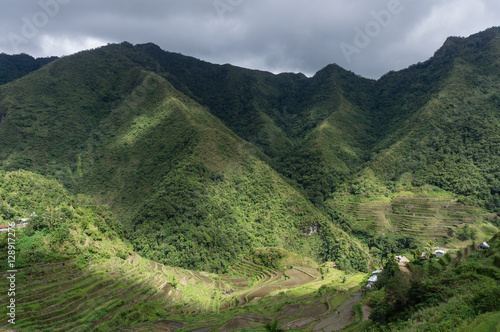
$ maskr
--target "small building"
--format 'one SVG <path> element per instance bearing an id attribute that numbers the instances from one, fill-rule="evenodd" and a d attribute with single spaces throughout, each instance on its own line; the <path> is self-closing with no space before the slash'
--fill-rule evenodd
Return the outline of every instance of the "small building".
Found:
<path id="1" fill-rule="evenodd" d="M 380 270 L 373 271 L 372 274 L 373 275 L 377 275 L 383 272 L 381 271 L 383 270 L 378 269 Z"/>
<path id="2" fill-rule="evenodd" d="M 368 280 L 368 282 L 373 282 L 373 283 L 377 281 L 378 277 L 377 275 L 372 275 Z"/>
<path id="3" fill-rule="evenodd" d="M 427 260 L 428 258 L 426 254 L 424 253 L 426 252 L 423 252 L 417 257 L 421 260 Z"/>
<path id="4" fill-rule="evenodd" d="M 32 218 L 19 218 L 21 219 L 17 219 L 16 224 L 16 228 L 20 229 L 26 227 L 28 225 L 28 221 Z M 35 212 L 34 212 L 30 215 L 35 217 L 37 216 Z"/>
<path id="5" fill-rule="evenodd" d="M 485 240 L 484 242 L 479 245 L 478 248 L 481 249 L 489 249 L 490 247 Z"/>
<path id="6" fill-rule="evenodd" d="M 9 226 L 7 225 L 0 225 L 0 232 L 7 232 L 9 230 Z"/>
<path id="7" fill-rule="evenodd" d="M 337 266 L 335 263 L 331 262 L 326 262 L 325 265 L 326 268 L 336 268 Z"/>
<path id="8" fill-rule="evenodd" d="M 435 256 L 436 258 L 440 258 L 444 256 L 445 252 L 446 251 L 441 250 L 437 249 L 439 250 L 435 250 Z"/>

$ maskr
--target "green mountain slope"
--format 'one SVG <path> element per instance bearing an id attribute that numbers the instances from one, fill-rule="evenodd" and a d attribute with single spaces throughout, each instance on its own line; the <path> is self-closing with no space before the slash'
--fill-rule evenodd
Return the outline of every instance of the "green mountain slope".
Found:
<path id="1" fill-rule="evenodd" d="M 258 147 L 273 160 L 274 167 L 283 174 L 293 179 L 305 190 L 310 199 L 320 201 L 324 195 L 332 191 L 354 171 L 358 168 L 364 159 L 367 148 L 373 143 L 369 123 L 370 116 L 368 107 L 370 102 L 370 93 L 373 89 L 374 82 L 360 77 L 335 65 L 327 66 L 309 79 L 300 74 L 284 74 L 276 75 L 259 71 L 254 71 L 228 65 L 214 65 L 178 54 L 166 52 L 152 44 L 136 45 L 138 50 L 147 54 L 157 62 L 157 72 L 169 80 L 178 89 L 204 105 L 238 135 Z"/>
<path id="2" fill-rule="evenodd" d="M 76 156 L 92 130 L 104 119 L 114 103 L 121 98 L 122 94 L 131 90 L 140 73 L 132 64 L 111 49 L 107 51 L 84 52 L 52 62 L 39 70 L 10 83 L 0 87 L 0 113 L 4 119 L 0 128 L 1 151 L 0 152 L 2 168 L 12 170 L 21 168 L 34 170 L 41 173 L 53 175 L 68 186 L 74 185 L 73 172 L 77 162 Z"/>
<path id="3" fill-rule="evenodd" d="M 141 254 L 166 264 L 222 272 L 252 247 L 271 246 L 287 248 L 319 260 L 334 260 L 344 266 L 365 270 L 369 261 L 367 248 L 370 238 L 381 233 L 405 230 L 424 241 L 438 227 L 440 237 L 446 240 L 457 225 L 469 224 L 489 213 L 480 209 L 465 218 L 437 210 L 440 216 L 408 218 L 398 210 L 402 197 L 417 195 L 416 201 L 428 199 L 429 184 L 460 196 L 455 197 L 443 192 L 439 200 L 454 200 L 496 211 L 499 203 L 498 137 L 498 27 L 464 39 L 451 38 L 429 61 L 396 73 L 390 73 L 377 81 L 364 79 L 335 65 L 326 66 L 311 79 L 299 74 L 273 74 L 226 65 L 215 65 L 178 54 L 166 52 L 152 44 L 134 45 L 123 43 L 83 52 L 53 61 L 42 68 L 0 87 L 0 167 L 5 170 L 26 169 L 58 180 L 73 193 L 86 193 L 97 202 L 108 204 L 125 227 L 127 236 Z M 382 200 L 390 199 L 391 211 L 382 215 L 377 212 L 384 202 L 370 205 L 369 200 Z M 432 204 L 428 203 L 420 214 L 434 214 Z M 360 242 L 344 231 L 356 233 Z"/>
<path id="4" fill-rule="evenodd" d="M 107 207 L 94 204 L 88 197 L 71 195 L 56 181 L 27 171 L 6 172 L 0 171 L 0 223 L 10 222 L 22 217 L 28 217 L 26 228 L 14 228 L 15 237 L 0 232 L 1 287 L 7 289 L 15 282 L 15 295 L 1 296 L 2 312 L 0 328 L 8 330 L 12 326 L 21 331 L 78 331 L 87 330 L 106 331 L 119 329 L 150 330 L 181 328 L 246 326 L 246 320 L 241 323 L 241 317 L 246 318 L 259 328 L 283 311 L 282 307 L 292 302 L 308 309 L 289 320 L 301 317 L 315 320 L 316 311 L 325 312 L 339 288 L 339 301 L 346 296 L 344 292 L 358 283 L 363 277 L 361 273 L 347 274 L 343 271 L 320 268 L 313 260 L 282 249 L 270 248 L 256 248 L 228 268 L 229 274 L 221 275 L 166 266 L 144 258 L 132 252 L 130 244 L 123 239 L 123 228 Z M 7 255 L 15 255 L 15 280 L 9 279 L 13 272 L 6 272 Z M 11 298 L 15 299 L 15 317 L 7 306 L 12 304 Z M 325 295 L 318 302 L 318 294 Z M 15 244 L 7 238 L 15 238 Z"/>
<path id="5" fill-rule="evenodd" d="M 4 86 L 0 92 L 6 119 L 0 128 L 3 144 L 1 150 L 3 167 L 7 169 L 27 168 L 58 179 L 75 192 L 83 192 L 110 206 L 127 228 L 130 239 L 139 253 L 171 265 L 201 269 L 223 271 L 241 255 L 253 247 L 274 246 L 289 248 L 317 259 L 346 260 L 346 266 L 367 270 L 368 255 L 361 245 L 335 226 L 269 165 L 270 159 L 251 144 L 238 137 L 203 107 L 177 90 L 165 79 L 134 64 L 139 54 L 126 45 L 116 45 L 58 60 L 30 75 Z M 43 102 L 35 103 L 35 97 L 26 97 L 25 91 L 31 90 L 31 83 L 36 84 L 34 96 L 43 95 Z M 340 242 L 335 248 L 323 249 L 322 243 L 334 240 Z M 325 227 L 325 232 L 306 235 L 309 229 Z M 58 102 L 63 95 L 68 95 L 63 102 Z M 86 69 L 91 61 L 93 70 Z M 52 117 L 59 120 L 52 124 Z"/>
<path id="6" fill-rule="evenodd" d="M 83 52 L 52 61 L 0 56 L 4 80 L 0 86 L 0 221 L 5 224 L 26 216 L 31 218 L 27 228 L 19 231 L 19 265 L 25 281 L 34 276 L 37 282 L 20 290 L 29 312 L 42 309 L 38 301 L 46 295 L 49 303 L 38 320 L 25 312 L 20 317 L 25 330 L 47 329 L 108 329 L 113 325 L 153 330 L 184 326 L 191 328 L 211 326 L 229 330 L 233 325 L 259 329 L 277 315 L 284 319 L 281 326 L 302 326 L 309 330 L 320 320 L 332 320 L 331 311 L 350 297 L 349 290 L 361 282 L 360 274 L 350 275 L 330 267 L 335 266 L 347 272 L 366 271 L 393 254 L 410 254 L 423 246 L 441 245 L 456 249 L 471 240 L 485 240 L 498 231 L 500 206 L 500 85 L 500 28 L 493 28 L 467 38 L 450 38 L 430 60 L 386 75 L 377 81 L 365 79 L 331 64 L 309 78 L 299 74 L 274 74 L 226 65 L 215 65 L 182 55 L 166 52 L 152 44 L 135 45 L 124 43 Z M 451 300 L 449 305 L 430 295 L 425 299 L 408 297 L 428 307 L 415 309 L 422 327 L 435 328 L 426 318 L 436 307 L 466 316 L 437 328 L 491 325 L 496 312 L 455 312 L 459 306 L 484 308 L 479 288 L 497 290 L 496 251 L 490 256 L 478 256 L 475 262 L 448 261 L 423 267 L 425 273 L 442 272 L 437 278 L 393 280 L 395 286 Z M 406 325 L 394 317 L 393 302 L 379 298 L 374 318 L 381 326 L 388 323 Z M 479 281 L 476 289 L 457 297 L 436 285 L 444 282 L 465 290 L 461 277 Z M 57 273 L 75 284 L 58 282 Z M 0 249 L 7 247 L 6 236 L 0 238 Z M 56 275 L 44 284 L 43 273 Z M 410 319 L 411 304 L 402 301 Z M 297 308 L 288 307 L 291 301 L 301 302 Z M 7 251 L 3 249 L 0 259 L 4 265 Z"/>
<path id="7" fill-rule="evenodd" d="M 376 174 L 385 180 L 397 181 L 403 173 L 413 174 L 413 183 L 419 185 L 426 183 L 433 184 L 457 194 L 468 196 L 471 202 L 480 203 L 492 210 L 498 211 L 500 199 L 499 192 L 500 175 L 499 168 L 499 109 L 498 94 L 500 43 L 500 36 L 497 29 L 491 29 L 467 38 L 449 38 L 443 47 L 428 61 L 398 73 L 390 74 L 379 81 L 382 91 L 376 109 L 381 122 L 387 123 L 375 148 L 376 154 L 369 164 Z M 398 85 L 404 92 L 398 94 L 395 90 Z M 390 80 L 394 81 L 386 89 L 385 82 Z"/>
<path id="8" fill-rule="evenodd" d="M 0 85 L 4 84 L 19 78 L 30 73 L 55 60 L 58 57 L 38 58 L 36 59 L 26 54 L 9 55 L 2 53 L 0 56 Z"/>
<path id="9" fill-rule="evenodd" d="M 35 263 L 57 260 L 77 259 L 77 263 L 82 267 L 87 266 L 89 260 L 110 257 L 111 253 L 115 256 L 126 258 L 132 251 L 132 246 L 123 240 L 123 225 L 115 219 L 112 213 L 106 206 L 96 205 L 89 197 L 81 196 L 72 196 L 57 181 L 47 179 L 39 175 L 25 171 L 7 172 L 0 171 L 0 224 L 5 225 L 13 223 L 17 224 L 18 219 L 27 218 L 27 226 L 23 228 L 18 227 L 13 229 L 15 237 L 8 237 L 14 239 L 15 263 L 16 268 L 28 267 Z M 2 248 L 0 255 L 2 270 L 7 270 L 7 250 L 8 244 L 7 234 L 3 232 L 0 244 Z"/>

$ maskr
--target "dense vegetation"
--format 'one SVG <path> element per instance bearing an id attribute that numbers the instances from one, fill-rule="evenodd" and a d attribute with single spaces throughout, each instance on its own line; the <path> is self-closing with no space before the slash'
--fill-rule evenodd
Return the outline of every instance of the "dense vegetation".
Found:
<path id="1" fill-rule="evenodd" d="M 2 167 L 8 170 L 27 169 L 56 178 L 74 193 L 84 193 L 95 198 L 100 203 L 107 203 L 126 227 L 125 232 L 137 251 L 145 256 L 170 265 L 223 272 L 253 247 L 274 246 L 289 248 L 318 260 L 347 260 L 352 262 L 344 265 L 367 271 L 369 259 L 367 250 L 335 225 L 303 196 L 299 189 L 290 184 L 272 167 L 273 161 L 253 145 L 238 137 L 204 107 L 176 89 L 164 78 L 144 70 L 152 60 L 129 45 L 123 44 L 85 52 L 53 62 L 36 72 L 3 87 L 0 95 L 6 119 L 0 128 Z M 37 83 L 33 94 L 25 94 L 32 82 Z M 54 124 L 49 119 L 56 114 L 61 120 Z M 37 94 L 43 94 L 43 104 L 36 100 Z M 322 243 L 336 243 L 323 250 Z M 72 80 L 67 79 L 72 72 L 77 73 Z M 324 231 L 308 232 L 319 227 Z M 68 96 L 60 103 L 61 96 Z M 20 143 L 16 137 L 24 137 Z"/>
<path id="2" fill-rule="evenodd" d="M 377 81 L 368 80 L 330 64 L 310 78 L 300 74 L 273 74 L 225 65 L 215 65 L 182 55 L 166 52 L 153 44 L 133 45 L 124 42 L 58 59 L 37 60 L 40 70 L 27 57 L 3 57 L 6 68 L 22 68 L 8 78 L 22 77 L 0 87 L 0 168 L 7 171 L 28 170 L 58 181 L 73 195 L 85 194 L 97 202 L 107 204 L 124 227 L 123 233 L 139 253 L 166 264 L 221 272 L 254 247 L 283 247 L 320 261 L 333 261 L 343 268 L 367 271 L 371 262 L 403 250 L 410 250 L 438 234 L 443 243 L 486 237 L 494 227 L 481 219 L 500 209 L 499 186 L 498 56 L 500 47 L 498 28 L 493 28 L 466 39 L 450 38 L 433 58 L 402 71 L 389 73 Z M 402 203 L 405 196 L 419 195 L 412 204 Z M 362 213 L 365 206 L 373 211 L 381 207 L 381 213 Z M 456 213 L 444 213 L 451 203 Z M 432 200 L 451 202 L 433 205 Z M 460 206 L 461 202 L 481 209 Z"/>
<path id="3" fill-rule="evenodd" d="M 29 267 L 46 263 L 66 277 L 89 286 L 95 277 L 98 285 L 78 290 L 66 283 L 61 287 L 72 291 L 60 303 L 50 289 L 59 289 L 55 277 L 43 289 L 52 299 L 42 320 L 60 328 L 52 313 L 74 328 L 83 323 L 87 328 L 149 324 L 171 314 L 177 319 L 206 313 L 205 322 L 222 317 L 218 313 L 224 298 L 227 308 L 247 304 L 271 321 L 268 308 L 277 316 L 283 307 L 304 298 L 308 305 L 333 309 L 349 298 L 348 290 L 361 282 L 362 273 L 388 262 L 372 296 L 374 329 L 464 330 L 497 321 L 500 299 L 498 237 L 489 251 L 458 251 L 457 256 L 411 262 L 411 274 L 402 273 L 390 257 L 402 253 L 412 258 L 441 246 L 456 248 L 487 239 L 498 232 L 500 207 L 500 29 L 493 28 L 467 38 L 450 38 L 430 60 L 387 75 L 376 81 L 365 79 L 331 64 L 309 79 L 301 74 L 274 74 L 226 65 L 215 65 L 182 55 L 166 52 L 155 45 L 114 44 L 59 59 L 0 55 L 0 224 L 29 217 L 28 227 L 18 230 L 17 266 L 27 273 L 23 278 L 43 275 Z M 132 286 L 128 304 L 112 300 L 115 286 L 121 294 Z M 5 270 L 7 238 L 0 235 L 0 262 Z M 24 312 L 24 325 L 34 330 L 44 325 Z M 290 296 L 277 291 L 311 283 Z M 31 299 L 38 286 L 23 288 L 23 296 Z M 83 309 L 80 314 L 60 313 L 71 302 L 72 310 Z M 220 273 L 224 276 L 184 270 L 179 267 Z M 39 311 L 40 305 L 31 300 L 27 308 Z M 224 313 L 229 325 L 237 312 Z M 105 295 L 93 298 L 100 288 L 106 289 Z M 279 301 L 257 296 L 278 295 Z M 139 306 L 133 298 L 149 300 Z M 92 310 L 93 300 L 102 307 Z"/>
<path id="4" fill-rule="evenodd" d="M 400 72 L 387 74 L 379 82 L 379 94 L 374 109 L 381 131 L 380 140 L 375 149 L 370 165 L 379 176 L 388 181 L 397 181 L 404 173 L 411 174 L 413 184 L 420 185 L 427 183 L 436 185 L 443 189 L 466 196 L 470 203 L 484 206 L 496 212 L 500 211 L 499 189 L 500 173 L 498 159 L 500 144 L 499 130 L 498 61 L 500 54 L 498 29 L 494 28 L 467 38 L 449 38 L 441 49 L 437 51 L 434 57 L 423 63 L 418 64 Z"/>
<path id="5" fill-rule="evenodd" d="M 389 259 L 376 285 L 381 290 L 370 294 L 373 309 L 370 317 L 381 330 L 413 331 L 418 330 L 447 331 L 451 330 L 458 331 L 492 331 L 497 328 L 500 306 L 500 232 L 489 243 L 491 247 L 487 249 L 477 249 L 474 245 L 453 255 L 448 254 L 440 259 L 434 258 L 424 261 L 415 260 L 410 263 L 411 274 L 400 271 L 397 263 L 393 258 Z"/>
<path id="6" fill-rule="evenodd" d="M 68 194 L 61 184 L 54 180 L 48 180 L 39 175 L 24 171 L 8 172 L 0 171 L 0 224 L 8 224 L 22 218 L 28 218 L 27 227 L 16 229 L 16 267 L 21 268 L 36 263 L 60 260 L 78 259 L 78 264 L 82 267 L 88 266 L 89 261 L 110 257 L 115 254 L 125 259 L 132 251 L 131 245 L 123 241 L 123 227 L 116 219 L 107 207 L 96 205 L 90 198 L 79 195 L 75 197 Z M 4 270 L 7 266 L 7 237 L 5 232 L 0 238 L 0 260 Z"/>
<path id="7" fill-rule="evenodd" d="M 26 75 L 33 71 L 38 69 L 56 59 L 58 57 L 38 58 L 36 59 L 26 54 L 9 55 L 2 53 L 0 55 L 0 85 L 7 83 Z"/>

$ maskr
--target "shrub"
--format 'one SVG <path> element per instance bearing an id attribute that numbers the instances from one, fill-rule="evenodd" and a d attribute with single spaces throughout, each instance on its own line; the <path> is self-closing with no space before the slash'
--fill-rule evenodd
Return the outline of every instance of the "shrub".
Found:
<path id="1" fill-rule="evenodd" d="M 456 232 L 457 237 L 462 241 L 470 240 L 474 240 L 476 238 L 477 230 L 473 228 L 468 225 L 467 225 L 462 228 L 459 228 Z"/>
<path id="2" fill-rule="evenodd" d="M 497 286 L 491 289 L 485 289 L 477 293 L 474 297 L 473 302 L 478 313 L 482 313 L 487 312 L 500 310 L 500 287 Z"/>
<path id="3" fill-rule="evenodd" d="M 493 263 L 495 266 L 500 268 L 500 254 L 498 254 L 496 255 L 495 256 L 493 260 Z"/>

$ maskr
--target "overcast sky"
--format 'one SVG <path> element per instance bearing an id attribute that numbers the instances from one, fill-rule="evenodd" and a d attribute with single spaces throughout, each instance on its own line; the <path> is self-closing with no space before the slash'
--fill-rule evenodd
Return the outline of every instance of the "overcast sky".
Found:
<path id="1" fill-rule="evenodd" d="M 332 62 L 365 77 L 377 78 L 390 70 L 397 70 L 427 59 L 440 47 L 448 36 L 466 36 L 500 24 L 500 1 L 494 0 L 246 0 L 0 0 L 0 53 L 27 53 L 36 57 L 69 55 L 77 51 L 129 40 L 132 44 L 154 42 L 165 50 L 182 53 L 215 63 L 229 63 L 248 68 L 279 72 L 302 72 L 309 76 Z"/>

